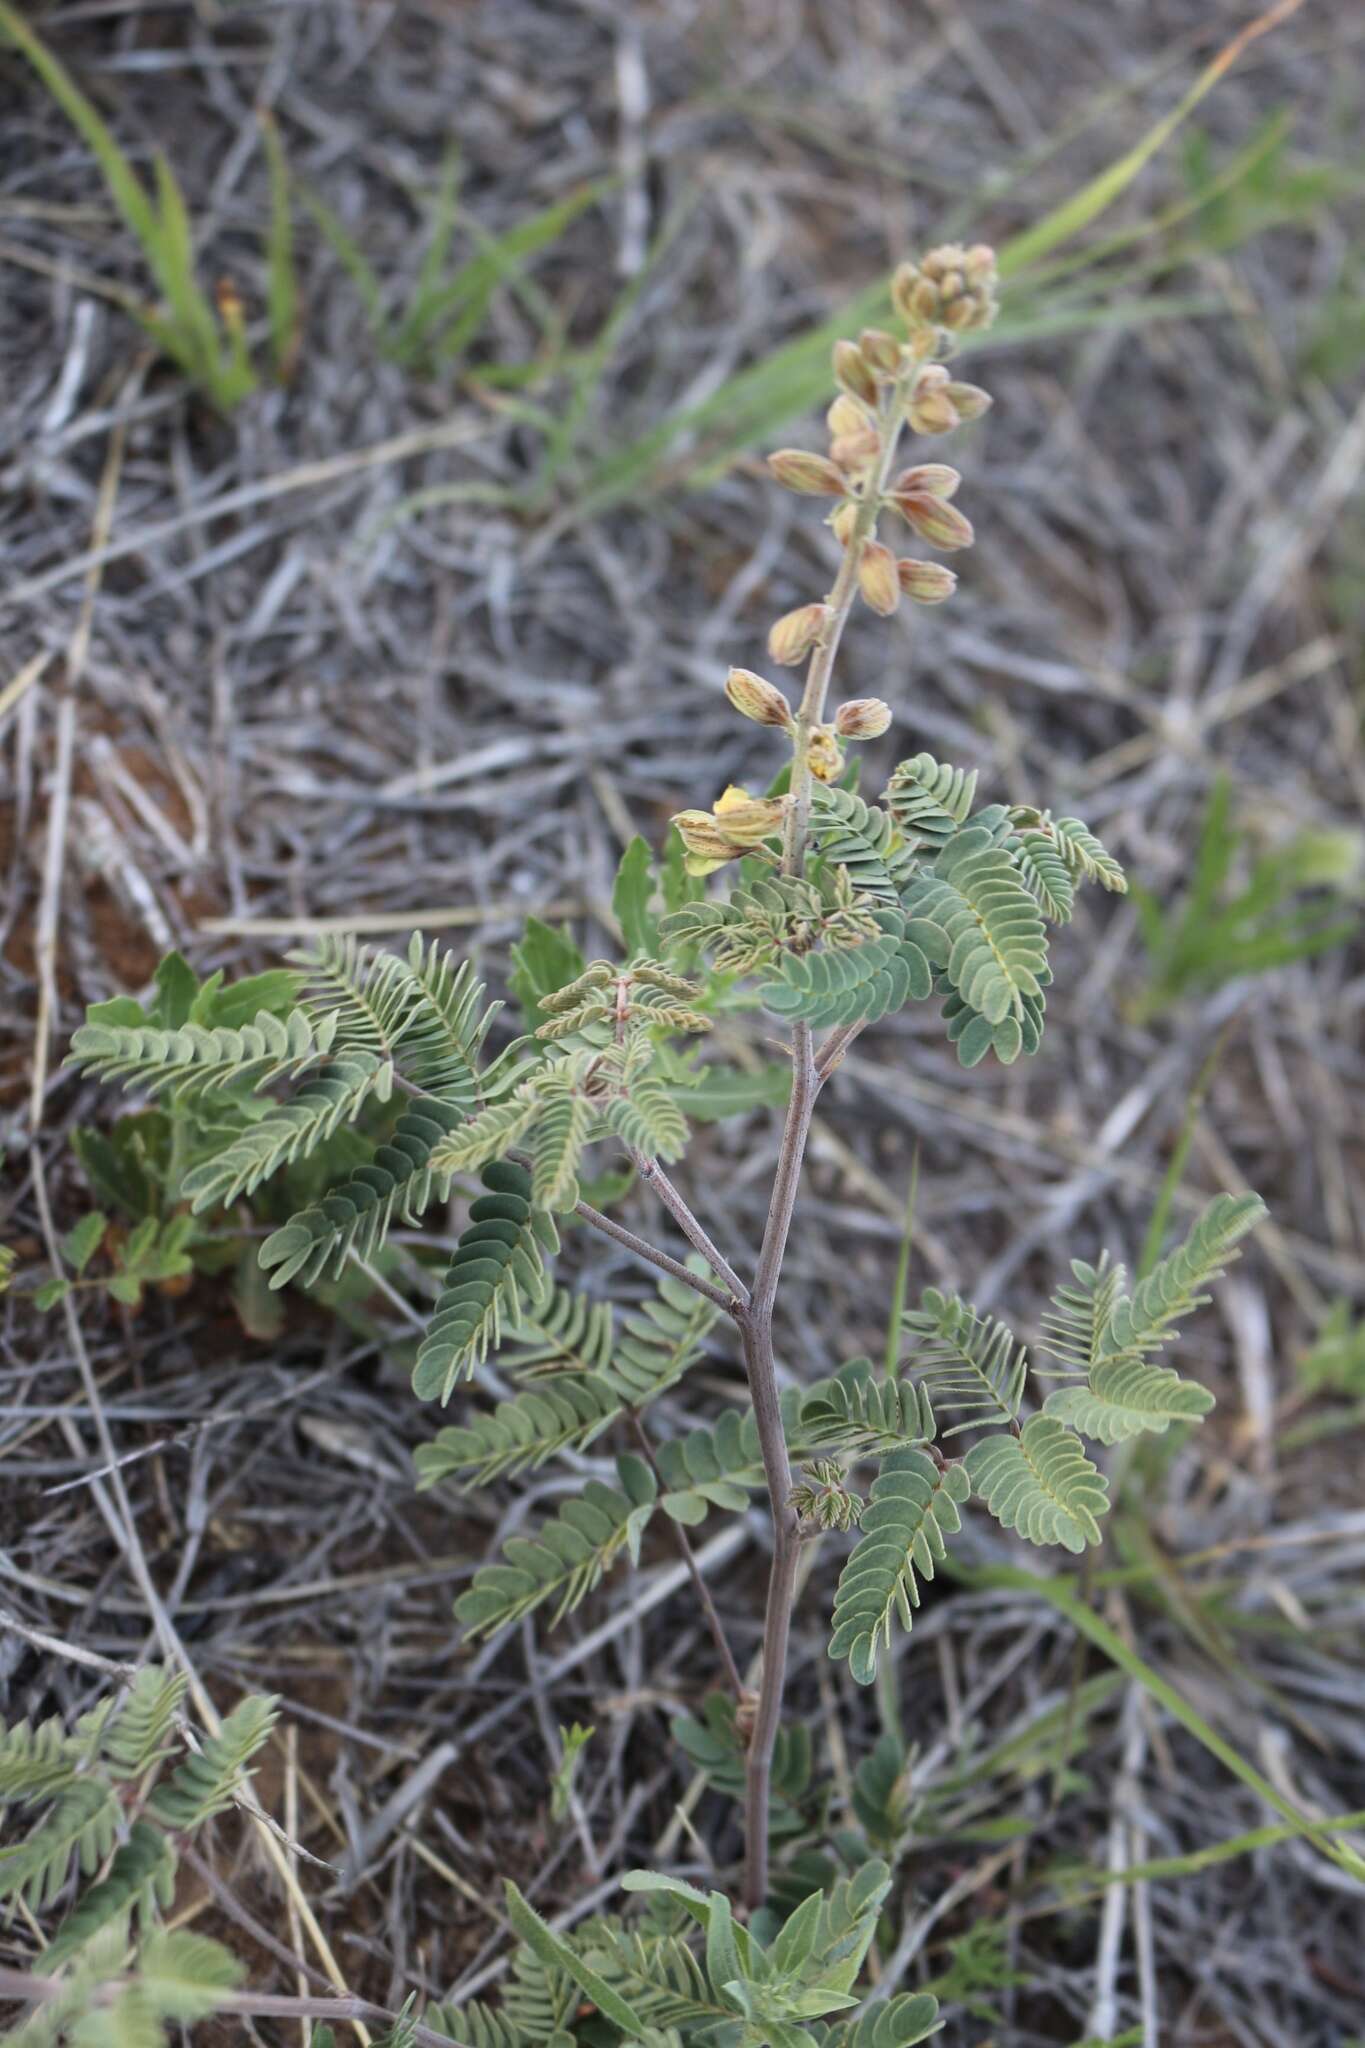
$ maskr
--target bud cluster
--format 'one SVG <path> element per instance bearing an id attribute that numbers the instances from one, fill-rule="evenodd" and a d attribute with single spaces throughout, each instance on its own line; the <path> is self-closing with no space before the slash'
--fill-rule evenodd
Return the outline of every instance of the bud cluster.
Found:
<path id="1" fill-rule="evenodd" d="M 911 328 L 943 328 L 957 334 L 990 326 L 995 317 L 997 274 L 995 252 L 984 243 L 966 249 L 950 242 L 927 253 L 918 263 L 908 262 L 898 267 L 891 284 L 892 298 L 897 311 Z"/>
<path id="2" fill-rule="evenodd" d="M 906 339 L 874 326 L 834 343 L 832 365 L 838 393 L 827 411 L 828 453 L 786 448 L 767 458 L 774 479 L 797 494 L 836 499 L 828 522 L 843 548 L 857 550 L 852 570 L 858 596 L 878 615 L 891 616 L 904 596 L 917 604 L 939 604 L 954 593 L 954 571 L 936 562 L 900 557 L 876 535 L 880 514 L 894 511 L 920 540 L 945 553 L 967 548 L 975 539 L 971 523 L 953 502 L 961 480 L 955 468 L 934 461 L 912 465 L 885 482 L 898 432 L 905 426 L 924 437 L 940 434 L 981 416 L 992 403 L 986 390 L 955 378 L 935 355 L 952 355 L 959 336 L 988 326 L 996 312 L 996 263 L 990 247 L 945 244 L 898 268 L 891 283 L 891 302 L 906 327 Z M 747 853 L 761 853 L 783 827 L 787 799 L 755 799 L 732 787 L 710 812 L 688 810 L 677 817 L 690 873 L 703 874 Z M 810 776 L 830 784 L 844 773 L 844 742 L 874 739 L 888 729 L 892 712 L 880 699 L 846 701 L 829 722 L 810 722 L 803 747 Z M 768 656 L 782 666 L 797 666 L 827 647 L 839 628 L 831 601 L 800 604 L 777 619 L 768 635 Z M 733 668 L 726 679 L 726 698 L 744 717 L 786 733 L 802 751 L 802 729 L 784 692 L 749 669 Z M 815 694 L 823 702 L 823 676 Z"/>

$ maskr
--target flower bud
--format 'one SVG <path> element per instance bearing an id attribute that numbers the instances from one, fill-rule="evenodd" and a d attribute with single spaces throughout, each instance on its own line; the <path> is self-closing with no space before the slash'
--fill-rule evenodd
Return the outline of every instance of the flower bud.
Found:
<path id="1" fill-rule="evenodd" d="M 843 772 L 844 754 L 832 729 L 827 725 L 817 725 L 811 732 L 808 756 L 810 770 L 815 779 L 826 784 L 836 781 Z"/>
<path id="2" fill-rule="evenodd" d="M 686 872 L 700 877 L 760 846 L 764 840 L 781 832 L 790 799 L 753 799 L 744 788 L 730 786 L 717 801 L 714 811 L 686 810 L 671 819 L 684 843 Z"/>
<path id="3" fill-rule="evenodd" d="M 845 494 L 846 480 L 834 463 L 828 458 L 815 453 L 793 449 L 785 449 L 768 456 L 768 465 L 776 480 L 786 488 L 802 494 L 841 496 Z"/>
<path id="4" fill-rule="evenodd" d="M 835 732 L 843 738 L 859 741 L 875 739 L 886 732 L 893 720 L 889 705 L 877 698 L 861 698 L 847 701 L 838 707 L 834 722 Z"/>
<path id="5" fill-rule="evenodd" d="M 896 610 L 900 594 L 894 557 L 890 549 L 875 541 L 870 541 L 865 546 L 858 568 L 858 577 L 861 594 L 869 606 L 880 615 L 888 616 Z"/>
<path id="6" fill-rule="evenodd" d="M 836 537 L 843 546 L 847 547 L 857 522 L 858 510 L 857 504 L 847 500 L 836 509 L 829 522 Z"/>
<path id="7" fill-rule="evenodd" d="M 907 491 L 894 494 L 892 503 L 918 535 L 940 549 L 951 550 L 970 546 L 974 539 L 974 531 L 969 521 L 955 506 L 927 491 Z"/>
<path id="8" fill-rule="evenodd" d="M 730 785 L 716 802 L 714 812 L 727 835 L 742 846 L 755 846 L 782 830 L 790 799 L 786 797 L 768 798 L 752 798 L 744 787 Z"/>
<path id="9" fill-rule="evenodd" d="M 907 420 L 913 431 L 922 434 L 933 434 L 948 431 L 959 423 L 959 415 L 947 393 L 948 375 L 942 364 L 928 363 L 919 373 L 907 409 Z"/>
<path id="10" fill-rule="evenodd" d="M 990 394 L 980 387 L 965 382 L 951 381 L 944 387 L 945 393 L 962 421 L 974 420 L 988 411 L 994 402 Z"/>
<path id="11" fill-rule="evenodd" d="M 856 343 L 848 340 L 840 340 L 835 343 L 833 351 L 833 368 L 836 381 L 844 392 L 869 404 L 874 404 L 878 395 L 875 375 Z"/>
<path id="12" fill-rule="evenodd" d="M 873 428 L 867 427 L 855 433 L 837 437 L 831 444 L 830 456 L 840 469 L 855 474 L 865 471 L 876 459 L 880 451 L 880 438 Z"/>
<path id="13" fill-rule="evenodd" d="M 884 330 L 868 328 L 859 333 L 858 348 L 866 363 L 876 370 L 892 376 L 898 370 L 900 362 L 900 345 L 896 338 Z"/>
<path id="14" fill-rule="evenodd" d="M 892 493 L 925 492 L 945 500 L 954 497 L 961 482 L 961 474 L 949 465 L 932 463 L 912 466 L 901 472 L 892 486 Z"/>
<path id="15" fill-rule="evenodd" d="M 949 598 L 957 587 L 957 576 L 952 570 L 940 564 L 904 558 L 897 562 L 898 581 L 903 592 L 914 601 L 924 604 L 937 604 Z"/>
<path id="16" fill-rule="evenodd" d="M 725 690 L 728 700 L 741 714 L 759 724 L 789 730 L 793 729 L 793 719 L 788 701 L 781 691 L 762 677 L 746 669 L 733 667 L 728 672 Z"/>
<path id="17" fill-rule="evenodd" d="M 841 393 L 828 408 L 826 414 L 826 423 L 832 437 L 836 438 L 862 433 L 875 428 L 875 420 L 867 407 L 849 395 Z"/>
<path id="18" fill-rule="evenodd" d="M 831 608 L 823 603 L 811 603 L 789 612 L 777 620 L 769 631 L 768 651 L 771 658 L 784 665 L 798 664 L 820 640 L 832 616 Z M 734 674 L 748 673 L 734 670 Z"/>

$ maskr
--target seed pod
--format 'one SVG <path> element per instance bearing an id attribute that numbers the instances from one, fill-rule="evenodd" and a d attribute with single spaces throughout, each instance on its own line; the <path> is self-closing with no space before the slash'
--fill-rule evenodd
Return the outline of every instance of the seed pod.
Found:
<path id="1" fill-rule="evenodd" d="M 728 672 L 725 690 L 728 700 L 741 714 L 757 723 L 786 730 L 793 729 L 793 719 L 789 704 L 782 692 L 764 678 L 746 669 L 733 667 Z"/>
<path id="2" fill-rule="evenodd" d="M 858 570 L 859 587 L 866 603 L 880 615 L 888 616 L 896 610 L 900 595 L 894 556 L 889 548 L 872 540 L 865 546 Z"/>
<path id="3" fill-rule="evenodd" d="M 768 651 L 771 658 L 784 665 L 798 664 L 820 640 L 832 616 L 831 607 L 822 603 L 812 603 L 798 608 L 784 615 L 773 624 L 768 637 Z"/>
<path id="4" fill-rule="evenodd" d="M 834 782 L 842 774 L 844 766 L 844 754 L 833 731 L 828 725 L 818 725 L 811 732 L 808 759 L 811 773 L 819 781 L 826 784 Z"/>
<path id="5" fill-rule="evenodd" d="M 841 339 L 835 343 L 833 351 L 833 368 L 836 381 L 844 392 L 869 404 L 874 404 L 877 396 L 877 385 L 875 375 L 855 342 Z"/>
<path id="6" fill-rule="evenodd" d="M 900 366 L 900 345 L 894 336 L 883 330 L 868 327 L 859 334 L 858 347 L 865 361 L 874 369 L 886 374 L 894 374 Z"/>
<path id="7" fill-rule="evenodd" d="M 911 491 L 895 493 L 892 503 L 918 535 L 940 549 L 953 550 L 970 546 L 974 539 L 974 531 L 969 521 L 955 506 L 929 492 Z"/>
<path id="8" fill-rule="evenodd" d="M 844 738 L 859 741 L 875 739 L 886 732 L 893 720 L 889 705 L 877 698 L 861 698 L 847 701 L 838 707 L 834 721 L 835 733 Z"/>
<path id="9" fill-rule="evenodd" d="M 897 562 L 898 581 L 903 592 L 914 601 L 924 604 L 937 604 L 949 598 L 957 587 L 957 576 L 952 570 L 940 564 L 904 558 Z"/>
<path id="10" fill-rule="evenodd" d="M 989 410 L 994 401 L 990 394 L 980 387 L 965 382 L 951 381 L 944 388 L 946 395 L 963 421 L 975 420 Z"/>
<path id="11" fill-rule="evenodd" d="M 945 500 L 953 498 L 961 482 L 961 474 L 949 465 L 932 463 L 912 466 L 899 473 L 892 487 L 893 493 L 924 492 Z"/>
<path id="12" fill-rule="evenodd" d="M 801 494 L 843 496 L 846 489 L 846 478 L 829 458 L 803 450 L 785 449 L 768 456 L 768 465 L 776 480 L 786 488 Z"/>

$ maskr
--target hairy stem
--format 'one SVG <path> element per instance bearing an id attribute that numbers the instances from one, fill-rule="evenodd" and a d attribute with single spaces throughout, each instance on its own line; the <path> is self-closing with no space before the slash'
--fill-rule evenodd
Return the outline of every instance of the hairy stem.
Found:
<path id="1" fill-rule="evenodd" d="M 745 1899 L 751 1911 L 765 1904 L 768 1887 L 769 1797 L 773 1751 L 781 1719 L 800 1538 L 797 1519 L 791 1504 L 792 1476 L 779 1405 L 772 1331 L 774 1307 L 816 1096 L 846 1043 L 838 1032 L 824 1049 L 817 1069 L 809 1026 L 799 1022 L 792 1033 L 793 1080 L 764 1235 L 749 1304 L 738 1316 L 775 1534 L 765 1614 L 761 1688 L 747 1754 Z M 832 615 L 811 660 L 796 723 L 781 872 L 798 875 L 804 860 L 811 799 L 811 734 L 823 720 L 835 658 L 858 588 L 858 571 L 864 547 L 875 530 L 879 507 L 896 451 L 905 392 L 899 380 L 889 390 L 880 412 L 881 454 L 859 502 L 858 511 L 828 603 Z"/>

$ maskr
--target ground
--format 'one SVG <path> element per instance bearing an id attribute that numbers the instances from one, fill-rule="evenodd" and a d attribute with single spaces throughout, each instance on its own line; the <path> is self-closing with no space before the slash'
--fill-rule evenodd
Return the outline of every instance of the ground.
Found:
<path id="1" fill-rule="evenodd" d="M 826 588 L 832 555 L 818 516 L 765 479 L 762 449 L 815 442 L 814 393 L 776 352 L 870 289 L 906 250 L 958 231 L 1006 246 L 1144 135 L 1253 13 L 1250 5 L 724 4 L 118 4 L 32 12 L 141 167 L 164 148 L 188 198 L 206 281 L 232 280 L 264 361 L 266 165 L 254 108 L 272 108 L 293 177 L 301 320 L 292 372 L 221 415 L 160 357 L 118 300 L 152 290 L 87 148 L 15 53 L 0 51 L 0 476 L 0 866 L 0 1235 L 20 1256 L 0 1353 L 0 1705 L 7 1719 L 79 1710 L 158 1633 L 126 1549 L 125 1501 L 163 1612 L 219 1706 L 264 1688 L 286 1703 L 258 1792 L 306 1851 L 298 1876 L 347 1982 L 380 2003 L 495 1989 L 506 1950 L 496 1880 L 518 1874 L 548 1913 L 600 1908 L 629 1862 L 696 1858 L 679 1800 L 724 1865 L 738 1852 L 733 1812 L 696 1791 L 666 1723 L 711 1683 L 711 1647 L 661 1547 L 554 1633 L 462 1650 L 449 1606 L 522 1489 L 414 1495 L 409 1452 L 432 1432 L 402 1364 L 413 1311 L 373 1297 L 347 1322 L 294 1303 L 276 1335 L 251 1339 L 217 1278 L 124 1309 L 83 1293 L 78 1322 L 121 1471 L 114 1487 L 68 1324 L 31 1306 L 46 1263 L 38 1164 L 60 1229 L 87 1203 L 68 1133 L 110 1120 L 111 1099 L 60 1066 L 86 1002 L 141 989 L 170 945 L 202 971 L 263 968 L 312 930 L 440 934 L 500 987 L 526 911 L 608 944 L 611 877 L 625 839 L 774 766 L 770 741 L 724 703 L 726 663 L 760 667 L 771 618 Z M 864 784 L 916 749 L 981 764 L 983 793 L 1081 813 L 1160 904 L 1180 899 L 1220 776 L 1250 857 L 1360 826 L 1361 467 L 1359 23 L 1309 4 L 1256 41 L 1086 243 L 1108 256 L 1068 275 L 1073 242 L 1008 286 L 999 340 L 971 360 L 996 407 L 953 451 L 978 537 L 951 605 L 854 626 L 842 676 L 896 712 Z M 1200 1322 L 1186 1360 L 1220 1395 L 1215 1421 L 1141 1474 L 1088 1594 L 1116 1631 L 1287 1799 L 1319 1818 L 1364 1807 L 1358 1450 L 1348 1411 L 1308 1400 L 1298 1367 L 1332 1302 L 1359 1303 L 1365 1278 L 1360 942 L 1209 988 L 1195 974 L 1160 998 L 1134 901 L 1087 904 L 1062 939 L 1043 1056 L 965 1074 L 916 1010 L 867 1035 L 823 1100 L 779 1318 L 784 1370 L 809 1380 L 860 1349 L 877 1355 L 916 1162 L 912 1285 L 951 1284 L 1030 1330 L 1066 1255 L 1136 1254 L 1182 1131 L 1192 1131 L 1175 1217 L 1217 1187 L 1258 1189 L 1272 1221 Z M 1053 1731 L 980 1769 L 983 1803 L 904 1867 L 917 1939 L 906 1985 L 946 1967 L 946 1940 L 985 1915 L 1003 1920 L 1018 1984 L 994 1993 L 999 2021 L 953 2012 L 948 2040 L 1071 2041 L 1136 2025 L 1173 2043 L 1343 2043 L 1360 2024 L 1359 1891 L 1303 1840 L 1059 1910 L 1059 1864 L 1125 1866 L 1200 1849 L 1276 1818 L 1260 1798 L 1035 1595 L 981 1581 L 936 1587 L 895 1669 L 929 1795 L 1055 1710 Z M 443 163 L 459 152 L 454 260 L 572 192 L 585 203 L 451 361 L 388 360 L 309 195 L 362 247 L 391 309 L 408 303 Z M 821 1654 L 837 1542 L 824 1542 L 802 1608 L 791 1696 L 837 1784 L 875 1736 L 875 1710 Z M 251 1840 L 226 1830 L 183 1903 L 220 1929 L 228 1893 L 255 1982 L 295 1989 L 260 1926 L 317 1965 Z M 777 1138 L 760 1113 L 702 1131 L 684 1178 L 715 1235 L 752 1256 Z M 715 1597 L 743 1658 L 757 1649 L 765 1527 L 758 1514 L 713 1536 Z M 559 1723 L 597 1726 L 586 1810 L 560 1828 L 546 1803 Z M 739 1368 L 720 1340 L 676 1407 L 702 1417 Z M 974 1519 L 964 1563 L 1047 1568 Z M 641 1286 L 630 1261 L 574 1244 L 596 1286 Z M 31 1936 L 13 1922 L 0 1951 L 26 1963 Z M 759 379 L 686 421 L 755 364 Z"/>

